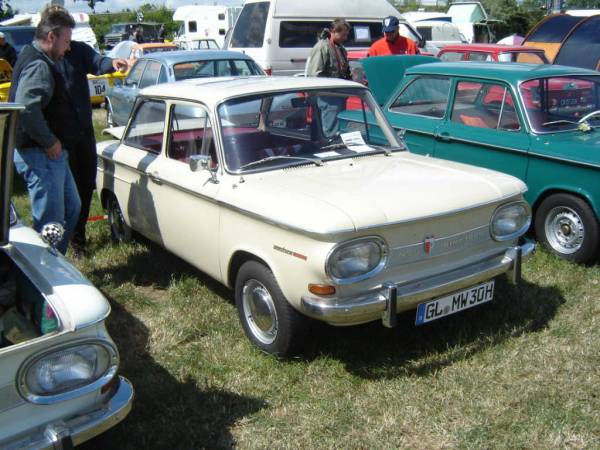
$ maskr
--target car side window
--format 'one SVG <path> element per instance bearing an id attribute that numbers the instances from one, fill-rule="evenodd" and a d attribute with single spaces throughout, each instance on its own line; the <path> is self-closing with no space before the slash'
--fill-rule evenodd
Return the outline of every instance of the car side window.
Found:
<path id="1" fill-rule="evenodd" d="M 521 128 L 518 116 L 516 112 L 512 95 L 506 86 L 497 84 L 467 81 L 459 81 L 456 86 L 454 103 L 450 121 L 472 127 L 494 129 L 508 131 L 517 131 Z"/>
<path id="2" fill-rule="evenodd" d="M 456 61 L 460 61 L 464 59 L 465 55 L 464 53 L 460 52 L 453 52 L 449 51 L 445 53 L 443 53 L 439 58 L 443 61 L 447 61 L 451 62 Z"/>
<path id="3" fill-rule="evenodd" d="M 176 104 L 172 108 L 169 130 L 167 153 L 168 157 L 185 163 L 189 162 L 190 156 L 195 155 L 211 155 L 211 166 L 217 167 L 217 159 L 212 127 L 210 118 L 205 109 L 201 105 L 181 104 Z"/>
<path id="4" fill-rule="evenodd" d="M 427 77 L 416 78 L 406 87 L 403 90 L 390 107 L 390 111 L 395 112 L 438 118 L 443 118 L 447 107 L 450 87 L 450 80 L 446 77 Z"/>
<path id="5" fill-rule="evenodd" d="M 149 61 L 145 70 L 142 76 L 139 86 L 140 89 L 157 84 L 158 78 L 160 74 L 161 68 L 162 67 L 160 63 L 156 61 Z"/>
<path id="6" fill-rule="evenodd" d="M 130 72 L 125 81 L 125 85 L 128 86 L 139 85 L 142 74 L 144 69 L 146 65 L 146 61 L 138 61 L 133 67 Z"/>
<path id="7" fill-rule="evenodd" d="M 159 84 L 168 82 L 167 71 L 164 65 L 161 65 L 160 73 L 158 81 Z"/>
<path id="8" fill-rule="evenodd" d="M 124 139 L 125 144 L 157 154 L 160 153 L 162 146 L 166 107 L 164 101 L 152 100 L 146 100 L 139 103 Z"/>

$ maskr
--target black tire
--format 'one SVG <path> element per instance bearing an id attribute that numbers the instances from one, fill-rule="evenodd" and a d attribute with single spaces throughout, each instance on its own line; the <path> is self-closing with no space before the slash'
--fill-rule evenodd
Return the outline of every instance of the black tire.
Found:
<path id="1" fill-rule="evenodd" d="M 235 286 L 235 299 L 240 321 L 245 332 L 250 341 L 266 353 L 281 357 L 293 356 L 303 348 L 306 342 L 308 320 L 294 309 L 285 298 L 271 270 L 264 265 L 256 261 L 248 261 L 242 265 L 236 277 Z M 262 313 L 261 317 L 257 317 L 257 312 Z"/>
<path id="2" fill-rule="evenodd" d="M 585 264 L 593 261 L 597 255 L 600 241 L 600 225 L 591 207 L 582 199 L 576 196 L 564 193 L 558 193 L 550 196 L 541 202 L 535 214 L 535 230 L 537 239 L 548 249 L 562 258 L 572 262 Z"/>
<path id="3" fill-rule="evenodd" d="M 132 240 L 132 229 L 125 221 L 122 211 L 119 205 L 118 201 L 114 195 L 110 194 L 107 199 L 107 214 L 111 232 L 111 236 L 114 241 L 118 243 L 128 242 Z"/>

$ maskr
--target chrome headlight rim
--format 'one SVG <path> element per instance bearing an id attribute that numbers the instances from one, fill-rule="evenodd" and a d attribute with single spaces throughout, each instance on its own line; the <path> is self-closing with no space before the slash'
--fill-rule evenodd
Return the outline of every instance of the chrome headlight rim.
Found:
<path id="1" fill-rule="evenodd" d="M 389 255 L 389 247 L 385 240 L 379 236 L 365 236 L 356 238 L 341 242 L 332 247 L 328 253 L 325 260 L 325 272 L 329 280 L 338 285 L 345 285 L 355 283 L 373 277 L 383 270 L 387 263 Z M 342 247 L 359 243 L 364 241 L 376 243 L 379 247 L 381 256 L 379 263 L 370 271 L 363 274 L 347 278 L 339 278 L 333 275 L 331 271 L 330 264 L 332 255 Z"/>
<path id="2" fill-rule="evenodd" d="M 31 403 L 42 405 L 48 405 L 74 399 L 98 390 L 117 375 L 120 360 L 118 350 L 112 341 L 101 339 L 83 339 L 69 342 L 48 348 L 39 353 L 32 355 L 23 362 L 17 373 L 17 389 L 22 398 Z M 36 363 L 52 354 L 79 347 L 92 346 L 98 346 L 107 351 L 109 358 L 109 363 L 104 373 L 93 381 L 85 385 L 66 391 L 54 394 L 43 395 L 32 392 L 27 383 L 26 378 L 29 370 Z"/>
<path id="3" fill-rule="evenodd" d="M 513 240 L 518 238 L 525 234 L 530 227 L 532 220 L 531 206 L 527 202 L 523 200 L 511 202 L 498 206 L 494 212 L 490 221 L 490 235 L 492 239 L 498 242 L 503 242 Z M 527 214 L 527 219 L 524 223 L 523 226 L 516 231 L 507 235 L 501 236 L 494 235 L 494 224 L 497 217 L 503 210 L 515 206 L 519 206 L 523 207 Z"/>

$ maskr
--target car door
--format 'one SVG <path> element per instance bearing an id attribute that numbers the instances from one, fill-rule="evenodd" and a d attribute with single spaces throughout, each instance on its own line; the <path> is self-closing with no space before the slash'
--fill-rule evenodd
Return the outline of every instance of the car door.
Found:
<path id="1" fill-rule="evenodd" d="M 208 170 L 190 171 L 189 160 L 194 155 L 207 155 L 211 157 L 211 168 L 217 169 L 217 159 L 211 121 L 207 110 L 203 105 L 181 101 L 171 103 L 167 131 L 165 151 L 157 164 L 152 166 L 149 189 L 156 204 L 161 206 L 157 210 L 159 228 L 164 247 L 215 278 L 220 279 L 218 244 L 219 207 L 217 203 L 217 196 L 220 186 Z"/>
<path id="2" fill-rule="evenodd" d="M 145 68 L 147 61 L 143 60 L 137 62 L 132 68 L 122 85 L 114 87 L 111 91 L 109 98 L 112 109 L 113 119 L 117 125 L 122 125 L 126 124 L 136 99 L 139 89 L 140 81 Z"/>
<path id="3" fill-rule="evenodd" d="M 458 80 L 454 83 L 452 108 L 448 118 L 440 127 L 436 136 L 437 141 L 434 156 L 445 159 L 453 160 L 501 171 L 525 180 L 527 171 L 530 138 L 523 124 L 522 115 L 515 101 L 515 96 L 508 85 L 501 83 L 476 80 Z"/>
<path id="4" fill-rule="evenodd" d="M 157 173 L 165 135 L 166 111 L 165 101 L 152 99 L 141 99 L 136 105 L 134 113 L 118 149 L 113 156 L 115 163 L 115 182 L 120 184 L 113 188 L 123 212 L 128 218 L 132 228 L 155 242 L 163 244 L 162 231 L 158 221 L 160 205 L 152 189 L 156 181 L 153 174 Z"/>
<path id="5" fill-rule="evenodd" d="M 435 136 L 438 128 L 446 115 L 450 90 L 450 80 L 447 76 L 427 75 L 414 77 L 406 83 L 398 96 L 387 107 L 386 116 L 394 129 L 405 132 L 405 141 L 408 148 L 411 152 L 422 154 L 434 154 Z"/>

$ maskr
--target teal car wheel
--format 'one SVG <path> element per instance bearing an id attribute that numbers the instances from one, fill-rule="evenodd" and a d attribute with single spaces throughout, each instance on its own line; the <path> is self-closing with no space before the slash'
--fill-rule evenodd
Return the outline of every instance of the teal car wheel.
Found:
<path id="1" fill-rule="evenodd" d="M 569 194 L 554 194 L 543 201 L 536 212 L 535 229 L 538 240 L 554 253 L 567 260 L 579 263 L 587 263 L 592 262 L 597 253 L 600 240 L 600 227 L 592 209 L 583 199 Z"/>

